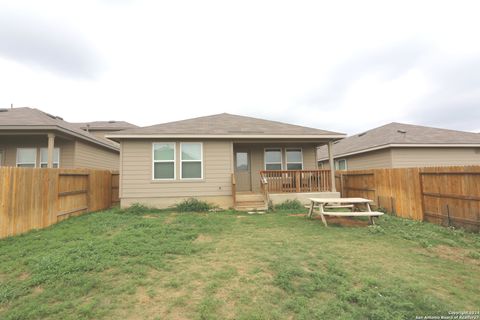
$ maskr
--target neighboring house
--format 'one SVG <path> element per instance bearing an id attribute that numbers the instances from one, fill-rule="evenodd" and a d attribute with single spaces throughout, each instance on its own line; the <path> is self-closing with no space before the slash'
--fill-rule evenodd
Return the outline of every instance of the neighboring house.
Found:
<path id="1" fill-rule="evenodd" d="M 386 125 L 352 136 L 334 143 L 333 148 L 336 170 L 354 170 L 378 168 L 389 168 L 412 167 L 469 165 L 480 165 L 480 134 L 474 133 L 398 123 L 391 123 Z M 316 153 L 319 160 L 319 167 L 329 168 L 327 148 L 321 146 Z"/>
<path id="2" fill-rule="evenodd" d="M 54 116 L 33 108 L 9 108 L 0 110 L 0 166 L 35 167 L 87 168 L 106 169 L 119 169 L 119 145 L 112 141 L 92 135 L 65 121 L 61 118 Z"/>
<path id="3" fill-rule="evenodd" d="M 285 198 L 277 195 L 296 194 L 311 192 L 317 195 L 322 192 L 334 190 L 331 172 L 317 170 L 316 147 L 344 138 L 344 134 L 254 118 L 223 113 L 215 115 L 126 130 L 106 136 L 121 143 L 120 171 L 121 175 L 120 189 L 121 205 L 125 207 L 137 202 L 157 207 L 164 207 L 172 205 L 186 198 L 193 197 L 216 204 L 224 208 L 235 206 L 243 208 L 263 208 L 267 199 L 278 201 Z"/>
<path id="4" fill-rule="evenodd" d="M 106 135 L 123 130 L 128 129 L 136 128 L 139 126 L 123 121 L 117 121 L 112 120 L 108 121 L 99 121 L 79 123 L 72 123 L 72 124 L 89 133 L 93 135 L 104 139 Z"/>

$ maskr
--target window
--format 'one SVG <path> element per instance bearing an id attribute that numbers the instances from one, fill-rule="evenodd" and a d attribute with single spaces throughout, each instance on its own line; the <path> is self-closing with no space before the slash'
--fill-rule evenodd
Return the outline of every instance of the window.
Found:
<path id="1" fill-rule="evenodd" d="M 249 170 L 248 159 L 248 153 L 246 152 L 237 152 L 236 155 L 236 170 L 239 171 L 247 171 Z"/>
<path id="2" fill-rule="evenodd" d="M 36 167 L 36 148 L 19 148 L 17 149 L 16 162 L 16 166 L 19 167 L 32 167 L 32 168 Z"/>
<path id="3" fill-rule="evenodd" d="M 202 150 L 202 143 L 180 143 L 181 151 L 181 179 L 203 179 Z"/>
<path id="4" fill-rule="evenodd" d="M 335 169 L 338 170 L 347 170 L 347 160 L 345 159 L 340 159 L 342 160 L 337 160 L 335 163 Z"/>
<path id="5" fill-rule="evenodd" d="M 48 148 L 41 148 L 40 151 L 40 167 L 43 168 L 47 168 L 48 166 Z M 54 148 L 53 157 L 53 168 L 58 168 L 59 166 L 59 160 L 60 152 L 59 148 Z"/>
<path id="6" fill-rule="evenodd" d="M 287 170 L 303 170 L 303 158 L 302 149 L 300 148 L 290 148 L 286 149 L 286 162 Z"/>
<path id="7" fill-rule="evenodd" d="M 3 166 L 4 153 L 3 149 L 0 149 L 0 167 Z"/>
<path id="8" fill-rule="evenodd" d="M 175 180 L 175 143 L 171 142 L 165 143 L 153 143 L 153 180 Z"/>
<path id="9" fill-rule="evenodd" d="M 322 162 L 318 162 L 318 168 L 320 169 L 324 169 L 324 163 Z"/>
<path id="10" fill-rule="evenodd" d="M 282 155 L 281 148 L 268 148 L 270 149 L 265 149 L 265 157 L 264 155 L 265 163 L 265 170 L 282 170 Z"/>

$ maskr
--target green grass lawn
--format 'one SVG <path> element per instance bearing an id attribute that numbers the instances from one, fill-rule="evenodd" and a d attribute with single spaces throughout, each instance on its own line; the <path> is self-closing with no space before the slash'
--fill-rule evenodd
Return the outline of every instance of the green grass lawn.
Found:
<path id="1" fill-rule="evenodd" d="M 451 311 L 480 309 L 480 236 L 429 224 L 410 221 L 388 216 L 380 218 L 376 227 L 367 227 L 362 220 L 358 226 L 332 224 L 326 229 L 320 220 L 308 220 L 291 212 L 278 212 L 261 215 L 251 215 L 235 212 L 203 213 L 177 213 L 165 211 L 125 211 L 114 209 L 69 219 L 49 228 L 0 241 L 0 319 L 283 319 L 413 319 L 417 316 L 446 314 Z"/>

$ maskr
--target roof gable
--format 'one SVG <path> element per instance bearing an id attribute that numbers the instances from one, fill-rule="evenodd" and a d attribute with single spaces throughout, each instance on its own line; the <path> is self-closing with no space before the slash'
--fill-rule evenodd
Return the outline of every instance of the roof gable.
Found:
<path id="1" fill-rule="evenodd" d="M 119 149 L 117 143 L 110 140 L 94 136 L 84 131 L 71 123 L 65 121 L 59 117 L 51 115 L 35 108 L 25 107 L 21 108 L 0 109 L 0 130 L 24 129 L 29 130 L 41 129 L 60 130 L 66 133 L 87 141 L 118 151 Z"/>
<path id="2" fill-rule="evenodd" d="M 343 134 L 334 132 L 317 129 L 279 122 L 244 116 L 223 113 L 214 115 L 195 118 L 161 124 L 145 127 L 125 130 L 121 132 L 111 134 L 110 137 L 130 136 L 137 135 L 141 136 L 156 135 L 192 135 L 207 136 L 212 135 L 232 136 L 232 137 L 240 135 L 245 136 L 296 135 L 333 136 L 343 137 Z"/>

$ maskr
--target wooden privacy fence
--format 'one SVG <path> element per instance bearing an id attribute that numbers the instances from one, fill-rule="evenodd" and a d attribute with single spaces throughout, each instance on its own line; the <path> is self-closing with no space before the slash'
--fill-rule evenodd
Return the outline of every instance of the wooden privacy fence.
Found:
<path id="1" fill-rule="evenodd" d="M 19 234 L 34 229 L 44 228 L 74 215 L 105 209 L 119 202 L 119 173 L 106 170 L 70 169 L 24 168 L 0 167 L 0 238 Z"/>
<path id="2" fill-rule="evenodd" d="M 343 197 L 364 197 L 374 200 L 376 205 L 399 216 L 416 220 L 433 222 L 441 225 L 461 227 L 479 232 L 480 224 L 480 166 L 452 167 L 402 168 L 337 172 L 336 185 Z"/>

